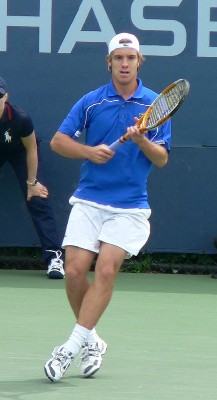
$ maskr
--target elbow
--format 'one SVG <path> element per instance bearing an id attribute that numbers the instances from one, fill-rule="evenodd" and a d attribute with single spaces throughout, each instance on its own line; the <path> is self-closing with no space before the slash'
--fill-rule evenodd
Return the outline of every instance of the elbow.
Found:
<path id="1" fill-rule="evenodd" d="M 163 157 L 159 160 L 158 161 L 156 164 L 159 168 L 163 168 L 168 162 L 168 154 L 166 154 L 165 157 Z"/>
<path id="2" fill-rule="evenodd" d="M 162 163 L 164 162 L 158 164 L 156 165 L 160 168 L 162 168 L 168 163 L 166 162 Z"/>
<path id="3" fill-rule="evenodd" d="M 50 141 L 50 146 L 51 150 L 55 152 L 56 150 L 56 143 L 54 142 L 56 142 L 54 138 Z"/>
<path id="4" fill-rule="evenodd" d="M 165 165 L 166 167 L 166 165 L 168 161 L 169 160 L 166 160 L 162 161 L 159 165 L 158 164 L 159 168 L 163 168 Z"/>

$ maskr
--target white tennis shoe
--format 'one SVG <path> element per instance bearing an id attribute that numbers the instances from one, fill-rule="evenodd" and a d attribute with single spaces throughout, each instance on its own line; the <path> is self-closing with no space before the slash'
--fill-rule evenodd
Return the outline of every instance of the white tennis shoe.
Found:
<path id="1" fill-rule="evenodd" d="M 64 346 L 59 346 L 54 349 L 52 353 L 52 358 L 48 360 L 44 367 L 44 370 L 46 375 L 51 381 L 55 382 L 60 380 L 63 376 L 68 368 L 72 362 L 74 358 L 71 352 L 64 348 Z"/>
<path id="2" fill-rule="evenodd" d="M 55 257 L 51 259 L 49 266 L 48 264 L 47 274 L 48 278 L 53 279 L 63 279 L 65 276 L 65 274 L 63 266 L 63 260 L 61 259 L 62 253 L 60 250 L 56 251 L 52 250 L 48 250 L 46 251 L 55 253 Z"/>
<path id="3" fill-rule="evenodd" d="M 102 362 L 102 358 L 106 352 L 107 350 L 107 345 L 102 339 L 98 338 L 98 341 L 90 344 L 86 343 L 83 347 L 83 350 L 81 356 L 81 373 L 83 377 L 89 377 L 93 375 L 100 369 Z"/>

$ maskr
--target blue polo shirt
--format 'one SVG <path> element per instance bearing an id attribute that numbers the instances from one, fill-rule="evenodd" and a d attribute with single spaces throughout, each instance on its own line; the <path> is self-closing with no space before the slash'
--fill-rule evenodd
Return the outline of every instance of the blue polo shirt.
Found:
<path id="1" fill-rule="evenodd" d="M 132 208 L 150 208 L 148 201 L 147 186 L 147 179 L 151 169 L 152 165 L 151 161 L 147 158 L 137 145 L 129 140 L 119 148 L 113 158 L 105 164 L 96 164 L 88 160 L 84 161 L 81 168 L 81 176 L 73 196 L 79 199 L 90 201 L 103 205 L 127 209 Z M 84 131 L 86 134 L 85 139 L 85 143 L 90 146 L 95 146 L 101 144 L 105 144 L 109 145 L 121 136 L 126 133 L 127 127 L 135 124 L 134 119 L 135 116 L 139 117 L 144 112 L 157 96 L 156 93 L 142 85 L 142 81 L 138 78 L 138 86 L 136 91 L 130 99 L 124 100 L 116 91 L 112 81 L 110 83 L 90 92 L 84 96 L 74 105 L 65 119 L 60 126 L 58 130 L 76 140 Z M 148 132 L 147 137 L 155 143 L 164 146 L 169 152 L 171 137 L 171 122 L 169 120 L 158 129 Z"/>

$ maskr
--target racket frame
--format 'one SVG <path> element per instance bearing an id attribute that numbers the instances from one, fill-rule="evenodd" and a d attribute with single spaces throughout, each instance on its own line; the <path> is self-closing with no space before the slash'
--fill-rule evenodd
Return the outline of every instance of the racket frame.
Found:
<path id="1" fill-rule="evenodd" d="M 138 128 L 141 133 L 147 130 L 152 130 L 158 126 L 162 125 L 164 123 L 169 119 L 172 117 L 172 116 L 179 108 L 188 94 L 190 87 L 190 86 L 189 82 L 185 79 L 179 79 L 168 86 L 162 91 L 148 108 L 146 111 L 139 119 L 135 124 Z M 182 82 L 186 83 L 185 84 L 184 93 L 179 101 L 174 107 L 171 112 L 166 115 L 162 118 L 158 120 L 155 124 L 149 125 L 147 123 L 150 116 L 156 103 L 158 103 L 161 97 L 162 98 L 163 97 L 176 86 L 180 84 Z M 116 150 L 124 143 L 128 140 L 130 135 L 126 133 L 110 145 L 109 148 L 115 151 Z"/>

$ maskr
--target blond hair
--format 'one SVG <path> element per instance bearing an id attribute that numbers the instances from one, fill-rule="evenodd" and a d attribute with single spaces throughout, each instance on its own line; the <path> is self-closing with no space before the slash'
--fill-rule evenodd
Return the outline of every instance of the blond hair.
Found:
<path id="1" fill-rule="evenodd" d="M 141 52 L 137 52 L 139 63 L 139 68 L 141 65 L 145 60 L 145 58 Z M 111 62 L 113 56 L 113 52 L 115 51 L 112 51 L 111 53 L 107 55 L 105 61 L 106 59 L 107 66 L 109 62 Z M 111 69 L 108 65 L 108 70 L 112 70 Z"/>

